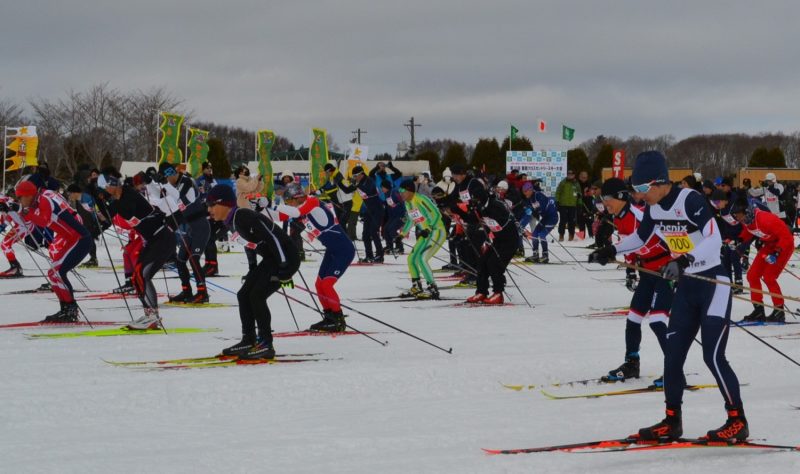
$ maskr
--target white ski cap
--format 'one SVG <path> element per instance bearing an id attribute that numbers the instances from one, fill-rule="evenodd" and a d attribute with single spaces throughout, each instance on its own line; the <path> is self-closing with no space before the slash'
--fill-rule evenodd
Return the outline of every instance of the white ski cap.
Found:
<path id="1" fill-rule="evenodd" d="M 766 174 L 765 179 L 768 181 L 776 181 L 776 176 L 774 173 L 770 172 Z"/>

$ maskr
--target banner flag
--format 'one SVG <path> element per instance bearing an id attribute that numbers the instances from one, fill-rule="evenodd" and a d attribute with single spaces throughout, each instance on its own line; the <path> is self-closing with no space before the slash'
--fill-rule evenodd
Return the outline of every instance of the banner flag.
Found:
<path id="1" fill-rule="evenodd" d="M 538 132 L 542 133 L 546 133 L 547 129 L 547 125 L 545 120 L 541 119 L 539 119 L 538 122 L 538 127 L 537 125 Z"/>
<path id="2" fill-rule="evenodd" d="M 189 130 L 187 165 L 188 173 L 194 178 L 198 177 L 202 172 L 202 163 L 207 160 L 209 149 L 207 142 L 209 131 L 191 128 Z"/>
<path id="3" fill-rule="evenodd" d="M 328 161 L 328 147 L 326 130 L 315 128 L 312 129 L 314 137 L 311 145 L 309 154 L 310 170 L 310 182 L 311 190 L 318 190 L 323 186 L 327 179 L 324 170 L 324 166 Z"/>
<path id="4" fill-rule="evenodd" d="M 15 156 L 7 157 L 5 165 L 5 171 L 12 171 L 22 169 L 28 166 L 36 166 L 38 163 L 37 155 L 38 145 L 38 138 L 35 126 L 24 126 L 20 127 L 8 127 L 7 130 L 15 132 L 4 138 L 11 138 L 12 140 L 7 146 L 8 149 L 15 152 Z"/>
<path id="5" fill-rule="evenodd" d="M 180 131 L 184 120 L 184 116 L 163 112 L 159 112 L 162 119 L 159 128 L 161 132 L 161 138 L 159 142 L 159 147 L 161 151 L 161 156 L 158 162 L 160 163 L 165 161 L 171 164 L 179 164 L 183 162 L 182 152 L 179 146 Z"/>
<path id="6" fill-rule="evenodd" d="M 613 150 L 612 169 L 612 177 L 618 178 L 624 180 L 625 152 L 623 149 Z"/>
<path id="7" fill-rule="evenodd" d="M 271 200 L 273 197 L 274 190 L 273 173 L 271 160 L 272 150 L 275 140 L 275 135 L 273 131 L 269 130 L 259 130 L 257 133 L 257 143 L 258 165 L 259 173 L 263 178 L 263 186 L 261 193 L 266 196 Z"/>
<path id="8" fill-rule="evenodd" d="M 574 137 L 575 131 L 576 130 L 565 125 L 562 125 L 562 139 L 568 141 L 572 141 Z"/>
<path id="9" fill-rule="evenodd" d="M 359 144 L 350 143 L 348 145 L 347 158 L 350 159 L 362 160 L 363 161 L 369 160 L 369 155 L 368 146 Z"/>

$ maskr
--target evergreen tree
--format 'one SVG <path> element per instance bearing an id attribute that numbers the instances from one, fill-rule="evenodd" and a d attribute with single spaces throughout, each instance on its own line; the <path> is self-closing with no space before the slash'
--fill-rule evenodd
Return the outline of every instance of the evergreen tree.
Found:
<path id="1" fill-rule="evenodd" d="M 451 167 L 455 164 L 461 164 L 465 166 L 467 165 L 466 151 L 464 145 L 460 143 L 452 143 L 448 148 L 445 154 L 444 159 L 442 163 L 442 169 L 447 167 Z"/>
<path id="2" fill-rule="evenodd" d="M 517 136 L 514 140 L 512 149 L 515 151 L 533 151 L 533 146 L 531 141 L 527 137 L 521 136 Z M 509 138 L 511 137 L 506 137 L 503 142 L 500 148 L 501 156 L 505 159 L 507 150 L 509 152 Z"/>
<path id="3" fill-rule="evenodd" d="M 417 160 L 423 161 L 427 161 L 429 165 L 429 169 L 432 177 L 435 181 L 441 180 L 441 174 L 444 169 L 440 162 L 439 155 L 435 151 L 431 150 L 426 150 L 417 154 Z"/>
<path id="4" fill-rule="evenodd" d="M 225 179 L 230 179 L 232 174 L 230 163 L 222 141 L 219 138 L 213 137 L 208 139 L 207 143 L 209 147 L 207 158 L 213 169 L 214 178 Z"/>
<path id="5" fill-rule="evenodd" d="M 501 153 L 499 144 L 495 138 L 490 139 L 482 138 L 477 143 L 472 155 L 471 166 L 479 170 L 485 168 L 487 174 L 494 175 L 505 175 L 505 169 L 506 167 L 504 155 Z"/>
<path id="6" fill-rule="evenodd" d="M 768 150 L 766 147 L 759 147 L 754 150 L 748 163 L 748 167 L 780 168 L 786 168 L 786 163 L 785 156 L 782 150 L 776 147 Z"/>
<path id="7" fill-rule="evenodd" d="M 592 168 L 589 162 L 589 158 L 584 150 L 580 148 L 569 149 L 567 153 L 567 165 L 568 169 L 575 170 L 576 177 L 581 171 L 585 171 L 591 175 L 592 173 Z"/>
<path id="8" fill-rule="evenodd" d="M 602 178 L 602 168 L 611 168 L 613 161 L 613 145 L 606 143 L 600 147 L 597 155 L 594 160 L 592 168 L 592 179 L 597 180 Z"/>

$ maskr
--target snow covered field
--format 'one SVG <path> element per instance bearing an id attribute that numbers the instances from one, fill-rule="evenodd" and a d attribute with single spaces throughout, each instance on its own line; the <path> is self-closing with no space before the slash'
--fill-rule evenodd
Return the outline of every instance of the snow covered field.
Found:
<path id="1" fill-rule="evenodd" d="M 725 449 L 699 449 L 632 453 L 485 455 L 480 448 L 518 448 L 625 436 L 663 418 L 663 394 L 655 393 L 593 399 L 549 400 L 536 390 L 514 392 L 499 383 L 534 384 L 598 377 L 623 362 L 625 317 L 594 319 L 566 316 L 589 312 L 591 307 L 627 306 L 631 295 L 620 280 L 625 272 L 592 265 L 589 272 L 575 264 L 531 267 L 547 284 L 513 267 L 514 277 L 536 308 L 529 309 L 512 286 L 507 289 L 517 307 L 455 308 L 444 302 L 382 303 L 345 303 L 453 351 L 452 356 L 346 310 L 349 324 L 390 343 L 385 348 L 362 336 L 276 338 L 277 353 L 322 353 L 332 361 L 167 371 L 142 371 L 108 365 L 101 360 L 145 360 L 214 355 L 241 335 L 237 308 L 192 309 L 161 307 L 166 327 L 221 328 L 222 332 L 211 333 L 41 340 L 25 339 L 24 334 L 72 330 L 31 328 L 0 331 L 0 472 L 272 472 L 410 473 L 565 472 L 663 473 L 667 472 L 800 473 L 800 453 Z M 752 437 L 778 444 L 800 444 L 800 388 L 800 369 L 739 329 L 733 329 L 727 354 L 739 376 Z M 345 299 L 392 295 L 409 286 L 402 257 L 388 265 L 351 267 L 337 287 Z M 714 389 L 685 394 L 684 427 L 686 436 L 699 436 L 725 421 L 721 394 Z M 58 309 L 52 295 L 2 295 L 0 324 L 39 320 Z M 80 303 L 90 320 L 122 321 L 130 319 L 121 300 L 93 300 Z M 235 292 L 246 266 L 243 253 L 220 254 L 221 271 L 230 277 L 209 280 Z M 662 360 L 654 335 L 645 327 L 641 354 L 643 374 L 660 375 Z M 690 383 L 713 383 L 698 347 L 692 348 L 686 367 Z M 285 301 L 278 294 L 270 300 L 275 332 L 296 329 Z M 92 291 L 107 291 L 117 286 L 110 270 L 79 270 Z M 0 281 L 1 293 L 40 285 L 41 277 Z M 764 339 L 796 359 L 800 359 L 800 339 Z M 751 328 L 760 337 L 800 332 L 800 326 Z M 319 320 L 311 310 L 293 305 L 301 329 Z M 800 281 L 789 274 L 780 278 L 787 294 L 800 295 Z M 236 303 L 235 295 L 211 286 L 211 302 Z M 307 263 L 300 270 L 312 286 L 318 263 Z M 18 253 L 28 276 L 37 274 L 33 264 L 20 248 Z M 751 311 L 748 303 L 734 302 L 734 320 Z M 587 242 L 575 242 L 570 249 L 584 262 Z M 570 257 L 552 243 L 551 262 Z M 473 291 L 449 289 L 442 296 L 468 297 Z M 288 294 L 309 303 L 308 295 L 297 288 Z M 174 294 L 179 281 L 168 279 L 169 288 Z M 164 279 L 157 281 L 158 291 L 166 291 Z"/>

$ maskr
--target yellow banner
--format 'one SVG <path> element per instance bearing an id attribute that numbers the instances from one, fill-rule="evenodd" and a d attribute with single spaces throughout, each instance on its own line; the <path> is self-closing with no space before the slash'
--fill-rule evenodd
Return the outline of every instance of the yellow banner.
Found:
<path id="1" fill-rule="evenodd" d="M 36 166 L 38 162 L 37 152 L 38 148 L 38 137 L 36 133 L 36 127 L 32 126 L 25 126 L 16 128 L 8 128 L 9 131 L 14 132 L 6 137 L 13 139 L 6 147 L 15 153 L 12 157 L 7 157 L 6 164 L 6 171 L 12 171 L 21 169 L 30 166 Z"/>

